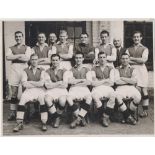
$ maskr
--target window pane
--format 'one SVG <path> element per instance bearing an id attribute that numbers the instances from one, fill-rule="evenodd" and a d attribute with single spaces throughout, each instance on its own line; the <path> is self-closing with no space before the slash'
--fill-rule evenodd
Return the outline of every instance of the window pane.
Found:
<path id="1" fill-rule="evenodd" d="M 74 38 L 74 27 L 67 27 L 67 31 L 69 39 L 70 38 Z"/>
<path id="2" fill-rule="evenodd" d="M 82 32 L 82 27 L 75 27 L 75 38 L 79 38 L 79 37 Z"/>

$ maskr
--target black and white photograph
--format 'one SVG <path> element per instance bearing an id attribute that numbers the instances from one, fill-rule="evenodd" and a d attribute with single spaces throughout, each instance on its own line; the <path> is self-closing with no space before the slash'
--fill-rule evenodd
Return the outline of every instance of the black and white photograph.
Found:
<path id="1" fill-rule="evenodd" d="M 129 136 L 140 135 L 154 136 L 154 130 L 154 61 L 153 37 L 154 33 L 153 29 L 154 19 L 127 19 L 108 19 L 86 20 L 81 19 L 65 20 L 6 20 L 2 21 L 2 40 L 3 50 L 2 48 L 3 62 L 3 121 L 2 126 L 3 136 L 77 136 Z"/>

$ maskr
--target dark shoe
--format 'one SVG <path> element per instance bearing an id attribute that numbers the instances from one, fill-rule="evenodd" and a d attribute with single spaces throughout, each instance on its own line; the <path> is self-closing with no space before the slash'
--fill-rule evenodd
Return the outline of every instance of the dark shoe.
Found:
<path id="1" fill-rule="evenodd" d="M 16 112 L 15 111 L 11 111 L 8 116 L 8 121 L 12 121 L 16 120 Z"/>
<path id="2" fill-rule="evenodd" d="M 70 124 L 70 128 L 72 129 L 76 128 L 76 126 L 80 124 L 81 119 L 78 117 Z"/>
<path id="3" fill-rule="evenodd" d="M 47 127 L 46 124 L 42 123 L 42 131 L 47 131 Z"/>
<path id="4" fill-rule="evenodd" d="M 82 118 L 82 119 L 80 123 L 80 124 L 82 127 L 86 126 L 87 122 L 86 123 L 86 118 Z"/>
<path id="5" fill-rule="evenodd" d="M 133 125 L 136 125 L 137 123 L 137 122 L 131 115 L 127 118 L 126 123 Z"/>
<path id="6" fill-rule="evenodd" d="M 144 118 L 148 117 L 148 112 L 146 110 L 141 113 L 138 115 L 142 118 Z"/>
<path id="7" fill-rule="evenodd" d="M 56 117 L 55 121 L 53 125 L 54 128 L 58 128 L 60 124 L 61 118 L 60 117 Z"/>
<path id="8" fill-rule="evenodd" d="M 107 127 L 109 126 L 109 117 L 105 116 L 107 117 L 103 116 L 102 119 L 102 123 L 101 121 L 102 125 L 102 126 Z"/>
<path id="9" fill-rule="evenodd" d="M 18 122 L 13 130 L 13 132 L 18 132 L 18 131 L 23 129 L 23 122 L 20 122 L 19 124 Z"/>

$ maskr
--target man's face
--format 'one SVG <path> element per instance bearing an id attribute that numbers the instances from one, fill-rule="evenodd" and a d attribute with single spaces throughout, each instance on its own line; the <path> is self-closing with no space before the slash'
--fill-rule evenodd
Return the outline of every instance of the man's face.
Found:
<path id="1" fill-rule="evenodd" d="M 38 35 L 38 43 L 40 44 L 44 44 L 46 40 L 46 38 L 45 34 L 42 33 Z"/>
<path id="2" fill-rule="evenodd" d="M 107 61 L 107 59 L 106 54 L 100 54 L 98 58 L 99 62 L 100 65 L 104 65 Z"/>
<path id="3" fill-rule="evenodd" d="M 75 61 L 76 65 L 80 65 L 83 64 L 84 59 L 82 54 L 76 54 L 75 57 Z"/>
<path id="4" fill-rule="evenodd" d="M 16 33 L 15 36 L 15 40 L 17 44 L 21 44 L 23 41 L 23 37 L 22 33 Z"/>
<path id="5" fill-rule="evenodd" d="M 102 43 L 104 44 L 108 43 L 108 41 L 109 37 L 107 33 L 102 33 L 100 36 Z"/>
<path id="6" fill-rule="evenodd" d="M 133 41 L 136 46 L 138 44 L 141 43 L 142 38 L 140 34 L 141 33 L 135 33 L 133 36 Z"/>
<path id="7" fill-rule="evenodd" d="M 34 55 L 36 56 L 32 56 L 30 60 L 31 65 L 32 67 L 36 67 L 38 64 L 38 56 Z"/>
<path id="8" fill-rule="evenodd" d="M 80 40 L 81 38 L 81 43 L 86 44 L 88 43 L 88 38 L 87 34 L 81 34 Z"/>
<path id="9" fill-rule="evenodd" d="M 55 43 L 57 39 L 56 35 L 54 34 L 56 33 L 51 33 L 49 36 L 49 40 L 51 43 Z"/>
<path id="10" fill-rule="evenodd" d="M 56 57 L 52 57 L 51 62 L 53 67 L 56 68 L 58 65 L 59 67 L 60 61 L 60 60 L 58 56 L 54 56 Z"/>
<path id="11" fill-rule="evenodd" d="M 121 39 L 114 39 L 113 42 L 114 46 L 117 48 L 121 47 Z"/>
<path id="12" fill-rule="evenodd" d="M 129 56 L 127 55 L 122 55 L 121 60 L 121 62 L 123 66 L 127 66 L 129 63 Z"/>
<path id="13" fill-rule="evenodd" d="M 63 43 L 67 41 L 68 36 L 66 32 L 62 32 L 61 34 L 60 32 L 59 38 L 61 43 Z"/>

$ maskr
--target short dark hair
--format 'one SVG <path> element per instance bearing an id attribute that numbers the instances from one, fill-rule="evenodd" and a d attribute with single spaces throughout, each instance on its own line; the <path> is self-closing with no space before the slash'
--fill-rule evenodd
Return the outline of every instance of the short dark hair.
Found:
<path id="1" fill-rule="evenodd" d="M 104 52 L 99 52 L 98 55 L 98 57 L 103 54 L 105 54 L 107 58 L 107 54 Z"/>
<path id="2" fill-rule="evenodd" d="M 39 56 L 35 53 L 33 53 L 32 55 L 31 53 L 30 60 L 33 56 L 37 56 L 37 57 Z"/>
<path id="3" fill-rule="evenodd" d="M 132 35 L 133 36 L 135 35 L 133 34 L 139 33 L 141 38 L 143 36 L 141 32 L 139 31 L 134 31 Z"/>
<path id="4" fill-rule="evenodd" d="M 49 36 L 52 34 L 53 34 L 57 37 L 55 32 L 51 32 L 50 31 Z"/>
<path id="5" fill-rule="evenodd" d="M 124 52 L 124 53 L 121 54 L 121 59 L 123 55 L 126 55 L 130 57 L 130 55 L 129 54 Z"/>
<path id="6" fill-rule="evenodd" d="M 40 32 L 36 35 L 39 36 L 40 34 L 44 34 L 46 38 L 46 34 L 44 32 Z"/>
<path id="7" fill-rule="evenodd" d="M 63 29 L 61 29 L 59 35 L 62 33 L 64 33 L 65 32 L 68 36 L 68 34 L 67 30 Z"/>
<path id="8" fill-rule="evenodd" d="M 82 32 L 80 35 L 81 38 L 81 35 L 87 35 L 88 38 L 89 36 L 87 32 Z"/>
<path id="9" fill-rule="evenodd" d="M 52 54 L 51 57 L 51 61 L 53 57 L 58 57 L 60 60 L 60 56 L 57 54 Z"/>
<path id="10" fill-rule="evenodd" d="M 100 36 L 103 34 L 107 34 L 109 37 L 109 32 L 107 30 L 103 30 L 100 32 Z"/>
<path id="11" fill-rule="evenodd" d="M 15 35 L 20 33 L 20 35 L 21 33 L 23 37 L 24 36 L 23 32 L 19 31 L 17 31 L 13 34 Z"/>
<path id="12" fill-rule="evenodd" d="M 76 51 L 75 56 L 77 55 L 81 55 L 80 54 L 84 57 L 84 54 L 81 52 L 77 52 Z"/>

